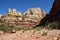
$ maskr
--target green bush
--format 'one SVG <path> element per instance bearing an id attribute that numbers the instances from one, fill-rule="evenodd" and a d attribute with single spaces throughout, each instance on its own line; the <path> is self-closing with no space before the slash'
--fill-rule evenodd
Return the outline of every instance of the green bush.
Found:
<path id="1" fill-rule="evenodd" d="M 35 27 L 34 29 L 37 31 L 38 31 L 42 28 L 40 27 Z"/>
<path id="2" fill-rule="evenodd" d="M 6 32 L 13 30 L 12 29 L 6 26 L 2 25 L 0 25 L 0 30 Z"/>
<path id="3" fill-rule="evenodd" d="M 59 22 L 54 22 L 56 21 L 52 22 L 48 22 L 48 21 L 45 23 L 45 27 L 48 27 L 49 30 L 49 28 L 52 29 L 58 29 L 60 24 Z"/>
<path id="4" fill-rule="evenodd" d="M 50 25 L 51 28 L 54 29 L 58 29 L 59 25 L 59 22 L 52 22 Z"/>
<path id="5" fill-rule="evenodd" d="M 11 25 L 6 25 L 8 26 L 2 25 L 0 25 L 0 30 L 6 32 L 11 32 L 14 28 L 16 30 L 15 26 Z"/>

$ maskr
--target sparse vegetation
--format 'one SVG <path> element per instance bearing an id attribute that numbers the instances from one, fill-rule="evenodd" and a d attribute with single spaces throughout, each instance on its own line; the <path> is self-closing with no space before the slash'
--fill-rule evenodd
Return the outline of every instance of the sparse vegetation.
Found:
<path id="1" fill-rule="evenodd" d="M 53 29 L 58 29 L 59 27 L 59 22 L 52 22 L 51 24 L 50 22 L 50 27 Z"/>
<path id="2" fill-rule="evenodd" d="M 48 32 L 43 31 L 42 36 L 44 36 L 48 34 Z"/>
<path id="3" fill-rule="evenodd" d="M 0 30 L 4 32 L 11 32 L 14 28 L 14 30 L 18 30 L 18 28 L 13 25 L 0 25 Z"/>
<path id="4" fill-rule="evenodd" d="M 8 22 L 7 26 L 4 25 L 0 25 L 0 30 L 6 32 L 10 32 L 14 29 L 15 30 L 21 30 L 20 28 L 16 27 L 13 25 L 9 23 Z M 49 29 L 58 29 L 60 24 L 59 22 L 50 22 L 48 21 L 44 24 L 46 25 L 42 25 L 48 28 Z M 36 26 L 36 27 L 32 29 L 21 29 L 24 30 L 25 31 L 30 30 L 34 30 L 36 33 L 36 31 L 40 31 L 42 28 L 42 26 Z M 46 32 L 43 32 L 43 36 L 45 33 Z"/>
<path id="5" fill-rule="evenodd" d="M 47 27 L 49 29 L 59 29 L 59 27 L 60 23 L 58 22 L 53 21 L 55 22 L 51 22 L 47 21 L 44 26 L 45 27 Z"/>
<path id="6" fill-rule="evenodd" d="M 6 32 L 8 32 L 12 30 L 12 28 L 2 25 L 0 25 L 0 30 Z"/>
<path id="7" fill-rule="evenodd" d="M 43 28 L 36 26 L 37 27 L 33 28 L 35 31 L 39 31 Z"/>

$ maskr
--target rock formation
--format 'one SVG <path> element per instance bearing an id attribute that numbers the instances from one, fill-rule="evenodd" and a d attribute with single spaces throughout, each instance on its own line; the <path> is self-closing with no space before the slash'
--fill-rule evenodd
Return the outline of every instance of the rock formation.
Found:
<path id="1" fill-rule="evenodd" d="M 0 18 L 0 23 L 3 22 L 1 23 L 5 25 L 8 24 L 12 24 L 17 27 L 22 28 L 32 28 L 39 24 L 42 18 L 43 19 L 46 15 L 45 11 L 41 10 L 43 9 L 37 8 L 32 8 L 23 13 L 23 15 L 20 14 L 22 13 L 17 12 L 16 9 L 10 9 L 8 10 L 8 14 L 1 15 L 3 16 Z"/>
<path id="2" fill-rule="evenodd" d="M 26 17 L 25 17 L 25 21 L 28 21 L 29 23 L 31 23 L 31 26 L 33 26 L 33 27 L 37 25 L 39 25 L 40 22 L 41 22 L 41 20 L 46 16 L 46 14 L 45 11 L 42 10 L 42 9 L 39 8 L 30 8 L 30 9 L 28 9 L 26 12 L 23 13 L 23 15 L 25 15 Z M 32 23 L 34 23 L 34 25 L 32 25 Z M 30 21 L 30 22 L 29 21 Z M 27 24 L 28 24 L 28 23 Z"/>
<path id="3" fill-rule="evenodd" d="M 54 2 L 52 8 L 50 12 L 50 14 L 55 15 L 53 14 L 58 14 L 60 11 L 60 6 L 59 8 L 60 4 L 60 0 L 54 0 Z"/>
<path id="4" fill-rule="evenodd" d="M 50 17 L 51 15 L 52 20 L 56 20 L 60 21 L 60 0 L 54 0 L 54 2 L 52 8 L 50 12 Z"/>
<path id="5" fill-rule="evenodd" d="M 10 9 L 9 7 L 8 14 L 15 15 L 21 15 L 21 13 L 17 12 L 16 9 Z"/>
<path id="6" fill-rule="evenodd" d="M 45 11 L 39 8 L 32 8 L 28 9 L 25 13 L 24 11 L 24 15 L 36 15 L 34 16 L 38 15 L 39 16 L 38 19 L 40 16 L 40 19 L 46 16 Z"/>

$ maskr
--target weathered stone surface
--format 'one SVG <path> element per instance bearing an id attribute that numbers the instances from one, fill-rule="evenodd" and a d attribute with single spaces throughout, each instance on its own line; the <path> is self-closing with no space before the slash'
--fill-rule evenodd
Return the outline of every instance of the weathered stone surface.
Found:
<path id="1" fill-rule="evenodd" d="M 50 12 L 50 17 L 51 15 L 52 20 L 56 20 L 60 21 L 60 0 L 54 0 L 54 2 L 52 8 Z"/>
<path id="2" fill-rule="evenodd" d="M 25 13 L 24 11 L 24 15 L 31 15 L 35 17 L 35 16 L 41 19 L 42 18 L 46 16 L 46 15 L 45 11 L 40 8 L 32 8 L 28 9 Z"/>
<path id="3" fill-rule="evenodd" d="M 29 9 L 25 12 L 22 14 L 26 16 L 24 20 L 24 21 L 29 22 L 30 22 L 32 26 L 35 26 L 39 24 L 42 18 L 43 19 L 46 15 L 45 11 L 40 8 L 31 8 Z M 33 22 L 34 25 L 32 25 Z"/>
<path id="4" fill-rule="evenodd" d="M 8 14 L 3 14 L 1 18 L 0 17 L 0 22 L 1 22 L 6 25 L 6 24 L 10 23 L 8 24 L 12 24 L 20 28 L 32 28 L 39 24 L 42 18 L 44 18 L 46 15 L 45 11 L 41 10 L 43 9 L 37 8 L 32 8 L 30 9 L 23 13 L 23 14 L 22 16 L 20 12 L 19 14 L 16 10 L 17 9 L 10 9 L 8 10 Z"/>
<path id="5" fill-rule="evenodd" d="M 51 10 L 50 13 L 51 14 L 53 15 L 58 14 L 60 13 L 60 6 L 59 8 L 60 4 L 60 0 L 54 0 L 54 2 Z"/>
<path id="6" fill-rule="evenodd" d="M 8 14 L 13 15 L 17 15 L 15 16 L 20 15 L 21 15 L 21 13 L 16 11 L 16 9 L 10 9 L 9 7 Z"/>

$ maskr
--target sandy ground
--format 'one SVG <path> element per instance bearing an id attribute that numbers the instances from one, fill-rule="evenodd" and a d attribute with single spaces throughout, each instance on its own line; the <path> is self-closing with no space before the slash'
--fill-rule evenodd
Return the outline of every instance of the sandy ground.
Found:
<path id="1" fill-rule="evenodd" d="M 46 30 L 36 31 L 36 32 L 32 30 L 28 31 L 24 31 L 20 30 L 22 31 L 18 31 L 15 33 L 8 34 L 10 33 L 2 34 L 0 36 L 0 40 L 60 40 L 60 30 Z M 49 34 L 45 35 L 42 35 L 43 31 L 45 31 Z"/>

